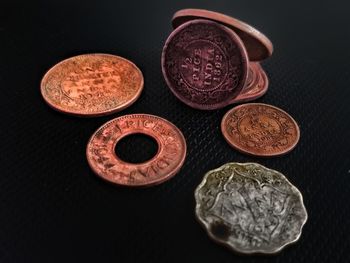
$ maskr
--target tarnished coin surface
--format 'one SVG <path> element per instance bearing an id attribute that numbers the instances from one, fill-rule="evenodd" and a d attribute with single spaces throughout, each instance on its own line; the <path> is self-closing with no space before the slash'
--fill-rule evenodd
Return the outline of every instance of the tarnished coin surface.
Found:
<path id="1" fill-rule="evenodd" d="M 232 17 L 220 13 L 202 9 L 182 9 L 175 13 L 172 19 L 172 24 L 175 29 L 180 25 L 188 21 L 195 19 L 208 19 L 222 24 L 235 31 L 242 40 L 248 53 L 249 59 L 252 61 L 259 61 L 267 58 L 272 55 L 273 51 L 273 46 L 270 40 L 262 33 L 250 25 L 244 22 Z"/>
<path id="2" fill-rule="evenodd" d="M 237 106 L 227 112 L 223 118 L 221 124 L 221 130 L 227 142 L 236 149 L 244 153 L 260 156 L 273 156 L 285 154 L 292 150 L 298 143 L 300 136 L 299 128 L 295 120 L 286 112 L 276 107 L 270 105 L 259 103 L 249 103 Z"/>
<path id="3" fill-rule="evenodd" d="M 250 62 L 249 64 L 248 79 L 245 86 L 244 87 L 240 94 L 232 100 L 232 104 L 251 101 L 261 97 L 262 96 L 267 92 L 269 83 L 266 73 L 258 62 Z"/>
<path id="4" fill-rule="evenodd" d="M 162 118 L 156 116 L 145 114 L 133 114 L 119 117 L 108 122 L 98 129 L 92 136 L 87 145 L 86 153 L 88 162 L 93 171 L 100 177 L 105 180 L 115 184 L 132 187 L 137 186 L 150 186 L 159 184 L 171 178 L 180 170 L 184 162 L 186 154 L 186 141 L 180 130 L 172 123 Z M 115 154 L 115 148 L 118 142 L 127 135 L 139 133 L 150 136 L 156 140 L 158 144 L 158 153 L 151 159 L 142 163 L 129 163 L 122 160 Z"/>
<path id="5" fill-rule="evenodd" d="M 198 19 L 184 23 L 173 31 L 168 38 L 164 46 L 162 54 L 162 71 L 166 82 L 168 86 L 177 98 L 188 105 L 194 108 L 206 110 L 218 109 L 230 104 L 231 100 L 239 94 L 246 83 L 248 67 L 248 58 L 242 42 L 239 38 L 233 31 L 222 25 L 208 20 L 202 20 Z"/>
<path id="6" fill-rule="evenodd" d="M 209 171 L 195 191 L 196 207 L 196 217 L 212 239 L 239 253 L 264 253 L 269 254 L 278 252 L 287 245 L 297 241 L 301 234 L 303 225 L 307 222 L 307 215 L 302 196 L 298 189 L 289 182 L 284 175 L 274 170 L 269 169 L 257 163 L 228 163 L 217 169 Z"/>
<path id="7" fill-rule="evenodd" d="M 135 64 L 128 60 L 118 56 L 106 54 L 86 54 L 69 58 L 57 64 L 48 71 L 44 76 L 41 83 L 41 92 L 44 99 L 53 109 L 64 113 L 81 116 L 96 116 L 107 115 L 121 110 L 135 102 L 140 95 L 144 84 L 143 76 L 141 72 Z"/>

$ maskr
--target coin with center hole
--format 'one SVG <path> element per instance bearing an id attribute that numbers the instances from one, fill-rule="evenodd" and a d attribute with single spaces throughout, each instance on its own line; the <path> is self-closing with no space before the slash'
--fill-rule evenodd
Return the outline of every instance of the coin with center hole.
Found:
<path id="1" fill-rule="evenodd" d="M 300 136 L 299 128 L 295 120 L 286 112 L 276 107 L 270 105 L 259 103 L 249 103 L 247 104 L 239 105 L 228 111 L 223 118 L 221 124 L 221 130 L 227 142 L 236 149 L 244 153 L 259 156 L 265 156 L 265 157 L 285 154 L 291 151 L 298 143 Z"/>
<path id="2" fill-rule="evenodd" d="M 114 184 L 133 187 L 134 186 L 150 186 L 159 184 L 173 177 L 180 169 L 184 162 L 186 154 L 186 141 L 180 130 L 172 123 L 162 118 L 156 116 L 145 114 L 133 114 L 119 117 L 108 122 L 98 129 L 92 136 L 87 145 L 86 153 L 88 162 L 93 171 L 101 178 Z M 133 134 L 141 134 L 147 135 L 155 139 L 158 144 L 158 150 L 155 156 L 151 159 L 142 163 L 129 163 L 124 161 L 116 155 L 115 148 L 119 141 L 126 136 Z"/>
<path id="3" fill-rule="evenodd" d="M 44 99 L 53 109 L 68 114 L 80 116 L 96 116 L 107 115 L 122 110 L 135 102 L 140 95 L 144 84 L 143 76 L 141 72 L 134 63 L 128 60 L 118 56 L 106 54 L 84 54 L 67 59 L 57 64 L 48 71 L 44 76 L 41 83 L 41 92 Z"/>
<path id="4" fill-rule="evenodd" d="M 302 196 L 298 189 L 289 182 L 285 176 L 277 171 L 269 169 L 257 163 L 228 163 L 214 170 L 207 172 L 202 181 L 195 191 L 196 207 L 196 217 L 213 240 L 237 252 L 246 254 L 259 253 L 269 254 L 279 252 L 284 247 L 297 241 L 301 235 L 302 229 L 307 220 L 307 215 Z"/>

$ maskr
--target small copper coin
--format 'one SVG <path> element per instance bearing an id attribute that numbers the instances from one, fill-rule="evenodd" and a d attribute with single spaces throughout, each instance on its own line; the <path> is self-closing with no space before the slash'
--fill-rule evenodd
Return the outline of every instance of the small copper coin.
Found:
<path id="1" fill-rule="evenodd" d="M 176 97 L 188 105 L 194 108 L 206 110 L 218 109 L 230 104 L 231 100 L 239 94 L 246 83 L 248 67 L 248 58 L 242 42 L 238 36 L 231 30 L 224 26 L 212 21 L 199 19 L 186 22 L 173 31 L 168 38 L 163 49 L 162 56 L 162 71 L 167 84 Z"/>
<path id="2" fill-rule="evenodd" d="M 250 62 L 249 65 L 248 79 L 246 85 L 238 96 L 232 100 L 232 104 L 251 101 L 261 97 L 262 96 L 267 92 L 269 83 L 266 73 L 258 62 Z"/>
<path id="3" fill-rule="evenodd" d="M 237 106 L 226 113 L 221 122 L 221 129 L 225 139 L 234 148 L 244 153 L 260 156 L 273 156 L 285 154 L 292 150 L 297 144 L 299 140 L 300 134 L 299 128 L 296 122 L 289 114 L 278 108 L 270 105 L 258 103 L 250 103 Z"/>
<path id="4" fill-rule="evenodd" d="M 180 130 L 172 123 L 162 118 L 156 116 L 145 114 L 133 114 L 116 118 L 108 122 L 101 127 L 93 134 L 88 143 L 86 151 L 87 159 L 90 166 L 97 175 L 103 179 L 118 185 L 129 186 L 150 186 L 159 184 L 173 177 L 180 169 L 184 162 L 186 154 L 186 141 Z M 156 140 L 158 144 L 158 153 L 151 159 L 142 163 L 128 163 L 121 160 L 115 153 L 115 148 L 118 142 L 124 137 L 136 133 L 141 133 L 150 136 Z"/>
<path id="5" fill-rule="evenodd" d="M 263 34 L 256 29 L 246 23 L 234 18 L 220 13 L 207 10 L 199 9 L 184 9 L 176 12 L 172 19 L 172 24 L 175 29 L 182 24 L 188 21 L 201 18 L 203 19 L 207 19 L 218 22 L 234 30 L 242 40 L 247 50 L 250 61 L 259 61 L 267 58 L 272 55 L 273 51 L 273 46 L 270 40 Z"/>
<path id="6" fill-rule="evenodd" d="M 57 64 L 48 71 L 44 76 L 41 83 L 41 92 L 44 99 L 53 109 L 68 114 L 82 116 L 98 116 L 107 115 L 121 110 L 127 107 L 136 101 L 142 91 L 144 82 L 142 73 L 135 64 L 128 60 L 118 56 L 106 54 L 86 54 L 69 58 Z"/>

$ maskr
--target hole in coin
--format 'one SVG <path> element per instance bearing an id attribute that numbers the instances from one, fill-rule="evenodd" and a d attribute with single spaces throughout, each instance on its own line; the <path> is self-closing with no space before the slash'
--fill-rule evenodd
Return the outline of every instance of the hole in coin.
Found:
<path id="1" fill-rule="evenodd" d="M 217 238 L 223 240 L 227 240 L 230 234 L 230 228 L 226 225 L 220 222 L 215 222 L 210 225 L 210 230 L 213 235 Z"/>
<path id="2" fill-rule="evenodd" d="M 137 133 L 126 136 L 119 141 L 115 147 L 115 153 L 119 158 L 125 162 L 132 163 L 140 163 L 145 162 L 153 158 L 156 154 L 158 150 L 158 144 L 156 140 L 150 136 L 145 134 L 140 133 Z"/>

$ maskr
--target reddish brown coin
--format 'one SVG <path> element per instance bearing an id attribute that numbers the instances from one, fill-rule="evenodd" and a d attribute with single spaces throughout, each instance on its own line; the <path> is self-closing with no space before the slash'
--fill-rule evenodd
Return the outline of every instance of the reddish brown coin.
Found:
<path id="1" fill-rule="evenodd" d="M 81 116 L 96 116 L 107 115 L 121 110 L 127 107 L 137 100 L 141 93 L 144 82 L 142 73 L 135 64 L 128 60 L 118 56 L 106 54 L 86 54 L 73 57 L 65 60 L 57 64 L 48 71 L 43 78 L 41 84 L 41 92 L 44 99 L 53 109 L 64 113 Z"/>
<path id="2" fill-rule="evenodd" d="M 194 19 L 198 19 L 202 18 L 207 19 L 218 22 L 232 29 L 237 33 L 244 43 L 248 53 L 249 59 L 252 61 L 259 61 L 267 58 L 272 55 L 273 51 L 273 46 L 270 40 L 263 34 L 256 29 L 249 25 L 239 20 L 229 16 L 220 13 L 207 10 L 199 9 L 184 9 L 176 12 L 172 19 L 172 24 L 174 28 L 176 28 L 186 22 Z"/>
<path id="3" fill-rule="evenodd" d="M 129 186 L 150 186 L 162 183 L 175 175 L 180 169 L 184 162 L 186 154 L 186 141 L 180 130 L 172 123 L 162 118 L 156 116 L 145 114 L 132 114 L 119 117 L 108 122 L 98 129 L 92 136 L 88 143 L 86 151 L 88 163 L 94 172 L 103 179 L 118 185 Z M 115 152 L 115 148 L 118 142 L 124 137 L 136 133 L 141 133 L 150 136 L 156 140 L 158 144 L 158 152 L 151 160 L 141 163 L 128 163 L 120 159 Z"/>
<path id="4" fill-rule="evenodd" d="M 232 104 L 237 103 L 239 103 L 251 101 L 261 97 L 262 96 L 267 92 L 269 83 L 268 78 L 265 72 L 261 66 L 260 63 L 256 62 L 250 62 L 249 65 L 248 79 L 246 85 L 238 96 L 232 100 Z"/>
<path id="5" fill-rule="evenodd" d="M 292 150 L 297 144 L 299 140 L 300 134 L 299 128 L 295 120 L 286 112 L 276 107 L 270 105 L 258 103 L 250 103 L 237 106 L 226 113 L 221 122 L 221 129 L 225 139 L 234 148 L 244 153 L 260 156 L 273 156 L 285 154 Z"/>
<path id="6" fill-rule="evenodd" d="M 167 84 L 170 89 L 176 97 L 186 104 L 194 108 L 206 110 L 211 110 L 221 108 L 230 104 L 231 100 L 239 94 L 243 88 L 246 82 L 248 67 L 248 58 L 242 42 L 238 36 L 231 30 L 224 26 L 212 21 L 199 19 L 184 23 L 172 32 L 165 43 L 162 54 L 162 71 Z"/>

